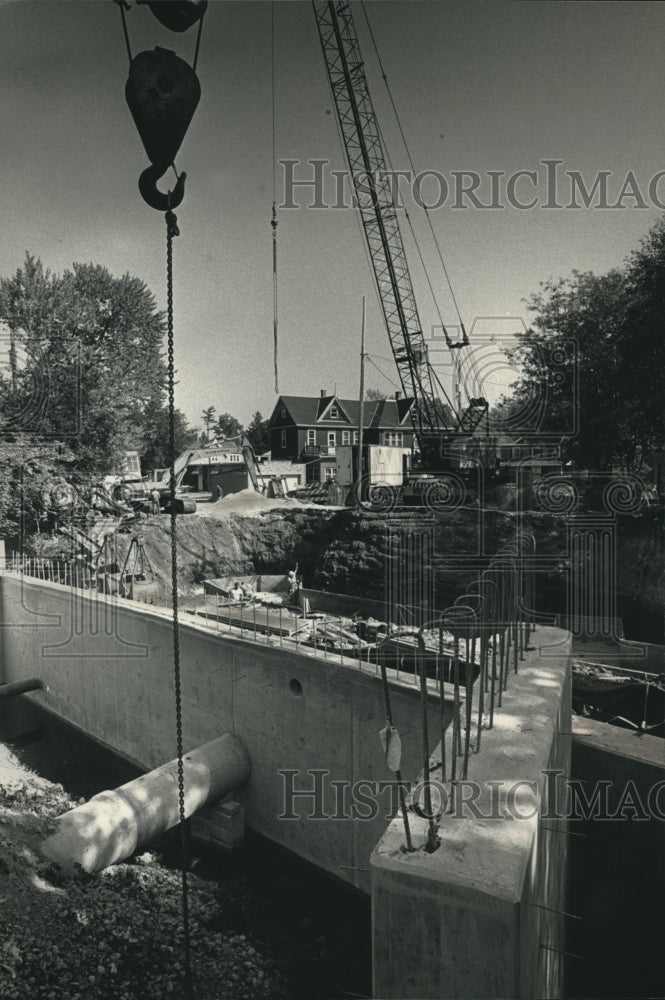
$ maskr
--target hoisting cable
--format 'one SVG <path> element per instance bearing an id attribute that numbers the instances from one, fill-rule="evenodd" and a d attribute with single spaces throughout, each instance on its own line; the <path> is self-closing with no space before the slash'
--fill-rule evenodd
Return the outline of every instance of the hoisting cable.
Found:
<path id="1" fill-rule="evenodd" d="M 184 981 L 182 994 L 186 1000 L 193 999 L 191 967 L 188 871 L 190 867 L 187 820 L 185 809 L 185 788 L 183 752 L 182 701 L 178 605 L 175 408 L 175 383 L 173 309 L 173 237 L 180 235 L 174 210 L 183 200 L 186 174 L 175 169 L 175 158 L 200 98 L 200 85 L 194 69 L 170 50 L 157 47 L 152 51 L 145 51 L 132 58 L 124 10 L 129 7 L 127 0 L 114 0 L 119 6 L 130 64 L 125 97 L 151 165 L 139 177 L 139 189 L 144 200 L 150 207 L 165 213 L 167 234 L 166 253 L 167 275 L 167 330 L 168 418 L 169 424 L 172 621 L 179 823 Z M 165 27 L 178 32 L 186 30 L 199 20 L 194 66 L 198 59 L 203 17 L 208 0 L 198 2 L 173 4 L 150 3 L 151 12 Z M 177 178 L 175 188 L 164 195 L 156 184 L 170 168 Z"/>
<path id="2" fill-rule="evenodd" d="M 196 71 L 198 61 L 202 31 L 203 24 L 205 13 L 205 9 L 199 20 L 198 24 L 198 28 L 195 48 L 195 52 L 192 67 L 193 70 Z"/>
<path id="3" fill-rule="evenodd" d="M 399 390 L 400 386 L 392 379 L 383 372 L 375 362 L 370 355 L 366 355 L 366 359 L 379 373 L 386 381 L 396 389 Z"/>
<path id="4" fill-rule="evenodd" d="M 395 117 L 407 156 L 413 177 L 417 176 L 414 164 L 393 96 L 369 19 L 364 0 L 360 1 L 372 44 Z M 423 207 L 446 281 L 462 331 L 462 342 L 458 345 L 453 345 L 449 338 L 444 324 L 443 329 L 449 347 L 456 346 L 466 346 L 468 338 L 443 255 L 429 212 L 429 208 L 423 203 Z"/>
<path id="5" fill-rule="evenodd" d="M 455 304 L 463 335 L 462 343 L 455 345 L 450 339 L 432 283 L 429 273 L 412 220 L 407 208 L 405 207 L 404 212 L 421 265 L 432 299 L 448 348 L 464 346 L 469 342 L 456 303 Z M 389 170 L 392 174 L 396 175 L 388 149 L 387 142 L 377 119 L 376 124 L 378 134 Z M 452 411 L 456 411 L 441 381 L 437 378 L 440 389 Z"/>
<path id="6" fill-rule="evenodd" d="M 276 184 L 277 165 L 276 160 L 276 98 L 275 75 L 275 16 L 275 0 L 272 0 L 271 7 L 271 86 L 272 108 L 272 156 L 273 178 L 273 196 L 271 226 L 272 230 L 273 266 L 273 335 L 274 377 L 275 393 L 279 395 L 278 364 L 278 298 L 277 241 Z"/>
<path id="7" fill-rule="evenodd" d="M 167 340 L 168 362 L 168 411 L 169 421 L 171 570 L 174 671 L 174 685 L 176 720 L 178 794 L 179 816 L 183 930 L 184 940 L 184 997 L 188 1000 L 193 998 L 190 955 L 189 891 L 188 878 L 189 856 L 188 833 L 185 812 L 182 719 L 182 706 L 178 607 L 177 568 L 177 532 L 175 463 L 176 459 L 175 428 L 175 405 L 174 390 L 175 382 L 173 316 L 173 274 L 172 241 L 179 233 L 175 214 L 169 209 L 165 215 L 167 231 Z"/>
<path id="8" fill-rule="evenodd" d="M 122 25 L 129 61 L 131 65 L 132 59 L 131 48 L 126 20 L 126 16 L 125 12 L 128 5 L 126 4 L 125 0 L 118 0 L 118 5 L 120 10 Z"/>

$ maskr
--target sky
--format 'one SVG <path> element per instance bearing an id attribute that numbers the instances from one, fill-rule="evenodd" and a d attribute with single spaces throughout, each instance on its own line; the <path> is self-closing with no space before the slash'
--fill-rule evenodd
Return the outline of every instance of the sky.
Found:
<path id="1" fill-rule="evenodd" d="M 580 271 L 603 272 L 622 265 L 665 207 L 665 176 L 649 190 L 650 180 L 665 168 L 663 114 L 665 6 L 659 3 L 443 0 L 369 0 L 366 8 L 416 170 L 432 172 L 421 193 L 428 204 L 443 200 L 440 176 L 449 184 L 448 199 L 429 211 L 459 309 L 472 340 L 465 369 L 483 371 L 484 384 L 469 394 L 499 395 L 513 378 L 499 348 L 530 320 L 524 303 L 544 281 Z M 273 176 L 283 197 L 284 168 L 272 160 L 271 20 L 274 13 L 276 159 L 297 159 L 296 177 L 312 176 L 307 160 L 326 159 L 326 201 L 334 203 L 333 171 L 345 168 L 311 4 L 301 1 L 212 0 L 205 18 L 198 68 L 202 97 L 176 162 L 188 175 L 185 199 L 177 212 L 181 234 L 174 244 L 177 404 L 195 426 L 208 405 L 248 422 L 256 409 L 269 416 L 276 401 L 273 368 L 272 232 L 270 227 Z M 111 0 L 13 0 L 0 4 L 0 91 L 3 193 L 0 276 L 13 275 L 29 250 L 55 273 L 87 260 L 142 278 L 165 308 L 164 217 L 141 201 L 137 178 L 148 162 L 124 99 L 128 62 L 118 8 Z M 354 208 L 309 208 L 309 191 L 295 194 L 297 208 L 278 212 L 279 390 L 283 394 L 318 395 L 322 388 L 354 399 L 358 393 L 362 297 L 367 298 L 367 385 L 389 391 L 397 387 L 396 373 Z M 352 4 L 372 97 L 394 168 L 409 166 L 360 7 Z M 164 30 L 146 8 L 133 5 L 126 18 L 134 54 L 160 44 L 192 62 L 195 31 L 177 35 Z M 445 323 L 458 321 L 424 213 L 406 185 L 404 197 Z M 424 331 L 431 332 L 439 320 L 409 229 L 404 228 L 405 242 Z M 569 207 L 575 170 L 589 191 L 601 171 L 607 182 L 606 208 L 598 191 L 588 207 Z M 480 177 L 476 196 L 488 209 L 454 194 L 463 170 Z M 547 160 L 558 160 L 556 195 L 548 188 Z"/>

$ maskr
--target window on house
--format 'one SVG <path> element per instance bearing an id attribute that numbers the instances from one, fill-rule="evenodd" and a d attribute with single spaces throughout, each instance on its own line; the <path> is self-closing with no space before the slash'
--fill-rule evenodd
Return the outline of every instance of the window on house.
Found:
<path id="1" fill-rule="evenodd" d="M 335 479 L 335 469 L 332 467 L 325 467 L 325 481 L 331 481 Z"/>
<path id="2" fill-rule="evenodd" d="M 358 444 L 359 442 L 359 431 L 355 430 L 353 432 L 353 444 Z"/>
<path id="3" fill-rule="evenodd" d="M 384 433 L 383 437 L 385 445 L 394 446 L 403 446 L 403 433 L 397 431 L 393 432 L 389 431 Z"/>
<path id="4" fill-rule="evenodd" d="M 339 415 L 339 411 L 337 406 L 332 406 L 330 410 L 330 418 L 333 419 L 338 419 Z"/>
<path id="5" fill-rule="evenodd" d="M 346 445 L 350 444 L 350 431 L 344 430 L 346 431 L 342 431 L 342 445 Z"/>
<path id="6" fill-rule="evenodd" d="M 307 445 L 316 445 L 316 429 L 307 429 Z"/>
<path id="7" fill-rule="evenodd" d="M 287 441 L 287 437 L 286 430 L 282 430 L 281 433 L 281 446 L 282 448 L 286 448 Z"/>
<path id="8" fill-rule="evenodd" d="M 327 442 L 329 448 L 334 448 L 336 445 L 336 432 L 330 431 L 327 436 Z"/>

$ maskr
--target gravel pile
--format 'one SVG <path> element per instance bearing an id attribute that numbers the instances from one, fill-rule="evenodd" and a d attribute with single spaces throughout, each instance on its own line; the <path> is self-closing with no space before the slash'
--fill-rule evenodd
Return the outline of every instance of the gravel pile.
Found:
<path id="1" fill-rule="evenodd" d="M 247 489 L 226 496 L 215 502 L 203 502 L 198 504 L 196 515 L 203 517 L 210 517 L 216 519 L 224 519 L 233 514 L 254 517 L 276 510 L 337 510 L 341 508 L 305 502 L 291 498 L 268 498 L 251 489 Z"/>

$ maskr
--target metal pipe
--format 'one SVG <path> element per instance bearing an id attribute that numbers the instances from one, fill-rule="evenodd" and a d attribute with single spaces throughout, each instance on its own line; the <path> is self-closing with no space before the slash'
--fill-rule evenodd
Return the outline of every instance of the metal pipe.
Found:
<path id="1" fill-rule="evenodd" d="M 39 690 L 45 690 L 44 682 L 40 679 L 36 678 L 32 678 L 21 681 L 13 682 L 0 685 L 0 699 L 7 698 Z"/>

